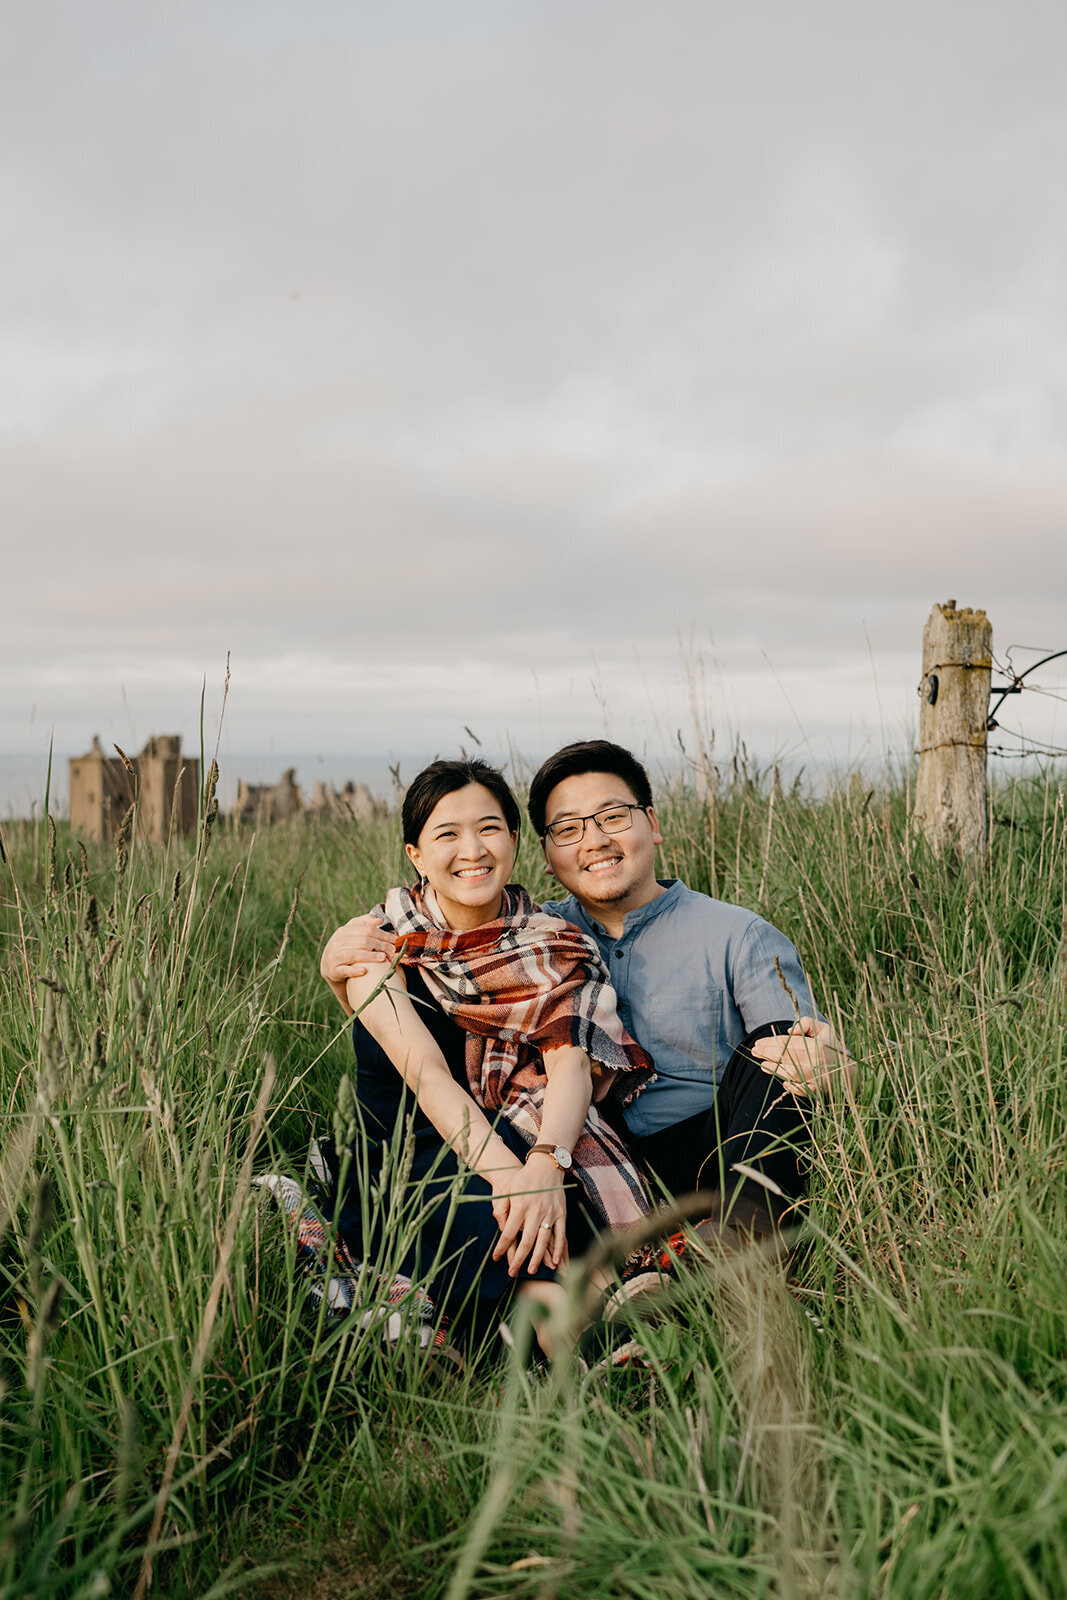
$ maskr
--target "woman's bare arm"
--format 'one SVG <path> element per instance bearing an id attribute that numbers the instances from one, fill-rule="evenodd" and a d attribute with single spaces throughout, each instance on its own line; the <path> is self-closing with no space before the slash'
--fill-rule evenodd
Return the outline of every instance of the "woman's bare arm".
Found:
<path id="1" fill-rule="evenodd" d="M 408 994 L 402 972 L 394 973 L 386 988 L 374 996 L 381 975 L 370 975 L 346 980 L 346 1001 L 352 1012 L 360 1011 L 360 1020 L 417 1096 L 418 1104 L 446 1144 L 474 1171 L 487 1178 L 497 1169 L 522 1166 L 492 1128 L 483 1110 L 453 1077 L 436 1042 L 420 1018 Z"/>
<path id="2" fill-rule="evenodd" d="M 348 979 L 346 999 L 353 1012 L 361 1010 L 359 1018 L 415 1093 L 421 1110 L 458 1157 L 491 1186 L 493 1218 L 501 1229 L 507 1228 L 510 1241 L 509 1272 L 514 1277 L 528 1256 L 532 1273 L 544 1258 L 552 1268 L 560 1265 L 565 1253 L 565 1205 L 562 1192 L 562 1175 L 549 1159 L 551 1174 L 528 1170 L 495 1131 L 481 1108 L 453 1077 L 442 1054 L 407 993 L 402 973 L 396 972 L 385 990 L 373 995 L 380 979 L 372 975 Z M 559 1130 L 566 1135 L 571 1124 L 563 1121 Z M 542 1158 L 532 1157 L 531 1162 L 541 1164 Z"/>
<path id="3" fill-rule="evenodd" d="M 525 1161 L 526 1179 L 542 1191 L 548 1203 L 545 1216 L 536 1218 L 536 1232 L 531 1232 L 529 1219 L 515 1210 L 501 1227 L 501 1237 L 493 1253 L 495 1260 L 507 1255 L 512 1275 L 528 1256 L 528 1271 L 535 1272 L 543 1259 L 556 1269 L 566 1260 L 566 1205 L 563 1189 L 565 1176 L 549 1153 L 533 1151 Z M 547 1080 L 543 1101 L 541 1130 L 537 1142 L 562 1147 L 572 1153 L 584 1125 L 592 1097 L 592 1074 L 589 1056 L 578 1047 L 565 1046 L 542 1052 Z"/>
<path id="4" fill-rule="evenodd" d="M 542 1052 L 547 1081 L 544 1097 L 540 1141 L 564 1146 L 572 1152 L 581 1134 L 592 1099 L 592 1070 L 590 1060 L 585 1051 L 576 1046 L 565 1046 Z"/>

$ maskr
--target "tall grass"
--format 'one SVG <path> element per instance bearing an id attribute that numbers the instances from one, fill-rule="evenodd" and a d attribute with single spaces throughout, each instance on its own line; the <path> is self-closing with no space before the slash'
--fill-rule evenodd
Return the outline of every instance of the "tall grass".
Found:
<path id="1" fill-rule="evenodd" d="M 293 1273 L 293 1241 L 250 1180 L 267 1169 L 302 1177 L 312 1134 L 346 1129 L 352 1113 L 341 1087 L 351 1047 L 317 971 L 320 943 L 339 918 L 370 906 L 400 871 L 396 827 L 278 827 L 257 837 L 212 818 L 193 840 L 88 850 L 50 822 L 3 829 L 0 968 L 0 1596 L 172 1595 L 534 1597 L 843 1596 L 1052 1596 L 1067 1593 L 1067 1107 L 1065 1052 L 1067 862 L 1063 787 L 1053 778 L 1021 781 L 996 795 L 989 862 L 980 876 L 934 859 L 907 834 L 905 784 L 843 785 L 816 801 L 740 764 L 677 783 L 662 796 L 663 872 L 764 913 L 799 944 L 819 995 L 861 1063 L 857 1100 L 812 1105 L 816 1143 L 807 1226 L 790 1281 L 761 1256 L 709 1262 L 682 1282 L 677 1308 L 644 1332 L 653 1369 L 589 1375 L 563 1359 L 547 1375 L 516 1360 L 441 1373 L 404 1349 L 386 1354 L 375 1330 L 331 1326 Z M 528 839 L 518 872 L 536 895 L 550 890 Z"/>

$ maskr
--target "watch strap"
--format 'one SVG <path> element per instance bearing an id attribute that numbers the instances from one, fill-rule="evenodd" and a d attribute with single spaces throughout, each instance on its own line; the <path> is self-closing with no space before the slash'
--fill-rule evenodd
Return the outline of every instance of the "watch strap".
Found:
<path id="1" fill-rule="evenodd" d="M 549 1155 L 553 1160 L 560 1171 L 565 1171 L 567 1170 L 559 1160 L 556 1155 L 557 1146 L 549 1143 L 540 1142 L 533 1145 L 527 1153 L 527 1158 L 534 1153 L 543 1153 Z"/>

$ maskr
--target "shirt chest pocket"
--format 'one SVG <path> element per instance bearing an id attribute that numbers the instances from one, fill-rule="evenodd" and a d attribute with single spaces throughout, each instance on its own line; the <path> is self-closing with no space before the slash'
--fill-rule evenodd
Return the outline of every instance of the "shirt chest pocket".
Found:
<path id="1" fill-rule="evenodd" d="M 647 1019 L 644 1033 L 638 1027 L 637 1038 L 653 1056 L 657 1069 L 665 1076 L 688 1079 L 705 1079 L 710 1073 L 719 1078 L 725 1065 L 724 1053 L 729 1054 L 723 1034 L 723 996 L 720 988 L 706 983 L 686 983 L 682 974 L 671 974 L 648 999 L 644 1008 Z"/>

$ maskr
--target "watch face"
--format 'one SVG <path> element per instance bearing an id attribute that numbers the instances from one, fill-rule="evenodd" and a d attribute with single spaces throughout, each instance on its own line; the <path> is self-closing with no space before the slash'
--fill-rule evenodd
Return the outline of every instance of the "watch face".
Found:
<path id="1" fill-rule="evenodd" d="M 558 1147 L 553 1152 L 554 1158 L 561 1169 L 569 1171 L 572 1166 L 572 1154 L 563 1147 Z"/>

